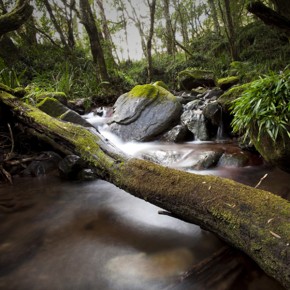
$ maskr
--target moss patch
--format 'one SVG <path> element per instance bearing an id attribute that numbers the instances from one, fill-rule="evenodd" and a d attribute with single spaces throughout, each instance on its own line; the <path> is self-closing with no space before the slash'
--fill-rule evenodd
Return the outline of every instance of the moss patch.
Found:
<path id="1" fill-rule="evenodd" d="M 235 76 L 231 76 L 229 77 L 218 79 L 217 83 L 219 87 L 223 90 L 227 90 L 228 89 L 234 85 L 236 85 L 239 81 L 240 80 L 239 77 Z"/>
<path id="2" fill-rule="evenodd" d="M 167 90 L 169 91 L 169 89 L 167 85 L 162 81 L 158 81 L 156 82 L 152 85 L 157 86 L 158 86 L 162 87 Z"/>
<path id="3" fill-rule="evenodd" d="M 37 104 L 37 108 L 53 117 L 58 117 L 65 113 L 68 109 L 68 108 L 63 105 L 57 100 L 53 98 L 49 97 L 44 98 L 41 102 Z"/>
<path id="4" fill-rule="evenodd" d="M 146 85 L 138 85 L 133 88 L 128 94 L 128 97 L 138 98 L 142 98 L 155 99 L 158 97 L 160 100 L 165 99 L 173 101 L 177 101 L 177 98 L 166 89 L 164 87 L 154 84 L 155 85 L 148 84 L 144 84 Z"/>
<path id="5" fill-rule="evenodd" d="M 230 89 L 218 98 L 218 102 L 225 110 L 229 111 L 229 107 L 231 106 L 231 102 L 236 99 L 239 98 L 244 91 L 250 84 L 251 83 L 246 83 L 246 84 L 235 86 Z"/>
<path id="6" fill-rule="evenodd" d="M 128 94 L 129 97 L 139 98 L 140 97 L 153 99 L 157 97 L 158 93 L 158 88 L 155 86 L 150 84 L 146 84 L 144 85 L 138 85 L 133 88 Z"/>

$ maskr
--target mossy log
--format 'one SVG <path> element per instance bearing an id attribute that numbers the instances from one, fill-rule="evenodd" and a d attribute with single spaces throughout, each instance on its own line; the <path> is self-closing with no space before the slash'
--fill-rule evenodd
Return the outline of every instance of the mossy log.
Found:
<path id="1" fill-rule="evenodd" d="M 6 33 L 17 29 L 23 24 L 27 21 L 32 14 L 34 8 L 30 5 L 28 0 L 18 0 L 13 10 L 10 12 L 0 16 L 0 36 L 1 36 Z"/>
<path id="2" fill-rule="evenodd" d="M 93 128 L 84 128 L 78 125 L 59 121 L 33 107 L 29 106 L 7 92 L 0 91 L 0 101 L 13 112 L 17 122 L 22 123 L 28 132 L 48 142 L 66 154 L 72 153 L 77 154 L 95 168 L 100 176 L 137 197 L 141 198 L 166 210 L 174 216 L 183 220 L 196 224 L 214 233 L 233 246 L 241 250 L 255 260 L 266 273 L 275 278 L 286 288 L 290 289 L 290 206 L 289 202 L 269 192 L 249 187 L 230 180 L 214 176 L 206 176 L 189 173 L 168 168 L 146 161 L 128 157 L 123 154 L 106 140 Z"/>
<path id="3" fill-rule="evenodd" d="M 250 2 L 247 7 L 247 10 L 255 15 L 259 18 L 266 24 L 277 28 L 287 33 L 288 37 L 290 34 L 290 20 L 287 16 L 287 18 L 283 15 L 271 9 L 265 5 L 260 1 L 250 1 Z M 289 8 L 289 3 L 286 4 L 286 0 L 285 3 Z"/>

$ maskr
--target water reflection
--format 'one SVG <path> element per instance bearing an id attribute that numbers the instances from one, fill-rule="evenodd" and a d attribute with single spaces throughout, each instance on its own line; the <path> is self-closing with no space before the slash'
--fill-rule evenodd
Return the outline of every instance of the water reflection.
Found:
<path id="1" fill-rule="evenodd" d="M 0 288 L 5 290 L 74 289 L 146 290 L 151 289 L 155 290 L 170 289 L 178 290 L 193 289 L 219 289 L 223 284 L 224 289 L 232 289 L 232 285 L 237 289 L 259 289 L 258 285 L 264 285 L 262 289 L 280 289 L 278 285 L 253 266 L 245 267 L 239 261 L 240 254 L 232 253 L 215 262 L 205 271 L 206 275 L 201 279 L 190 275 L 185 279 L 180 278 L 195 265 L 209 258 L 223 247 L 223 243 L 210 233 L 203 231 L 198 227 L 167 216 L 159 215 L 157 207 L 131 196 L 111 184 L 101 180 L 85 183 L 60 181 L 57 177 L 47 176 L 47 177 L 17 180 L 14 186 L 0 185 L 0 197 L 14 195 L 20 203 L 27 200 L 28 206 L 12 213 L 1 213 L 0 240 Z M 222 275 L 230 275 L 233 280 L 230 284 L 226 278 L 218 279 Z M 205 288 L 207 281 L 214 280 L 218 281 Z M 238 288 L 241 284 L 245 288 Z M 246 277 L 251 277 L 247 282 Z M 251 276 L 255 272 L 255 277 Z"/>

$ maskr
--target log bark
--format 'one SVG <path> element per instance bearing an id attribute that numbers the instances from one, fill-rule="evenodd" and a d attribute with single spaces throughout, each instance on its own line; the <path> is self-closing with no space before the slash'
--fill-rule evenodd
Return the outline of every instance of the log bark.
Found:
<path id="1" fill-rule="evenodd" d="M 28 132 L 48 142 L 66 154 L 72 153 L 80 155 L 83 159 L 96 169 L 99 176 L 132 194 L 166 210 L 174 216 L 191 223 L 196 224 L 214 233 L 231 245 L 241 250 L 255 260 L 264 271 L 276 279 L 289 290 L 290 288 L 290 205 L 288 201 L 265 191 L 249 187 L 230 180 L 214 176 L 199 175 L 168 168 L 146 161 L 128 157 L 123 154 L 106 140 L 93 128 L 88 129 L 74 124 L 59 121 L 32 107 L 6 92 L 0 90 L 0 102 L 10 109 L 14 114 L 16 119 L 23 124 Z"/>
<path id="2" fill-rule="evenodd" d="M 33 7 L 29 5 L 29 0 L 18 0 L 13 10 L 10 12 L 0 16 L 0 37 L 4 34 L 6 33 L 17 29 L 23 24 L 27 21 L 32 14 L 33 10 Z"/>
<path id="3" fill-rule="evenodd" d="M 271 9 L 259 1 L 248 3 L 247 10 L 255 15 L 259 18 L 266 24 L 277 28 L 283 31 L 289 35 L 290 35 L 290 19 L 275 11 Z"/>

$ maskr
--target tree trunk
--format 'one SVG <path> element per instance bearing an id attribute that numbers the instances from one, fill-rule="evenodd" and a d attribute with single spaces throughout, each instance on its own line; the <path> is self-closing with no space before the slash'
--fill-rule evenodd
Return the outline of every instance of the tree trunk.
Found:
<path id="1" fill-rule="evenodd" d="M 76 42 L 75 44 L 74 27 L 74 23 L 73 25 L 74 17 L 73 12 L 75 5 L 75 0 L 62 0 L 63 3 L 65 7 L 64 9 L 66 24 L 67 22 L 67 43 L 70 49 L 74 49 Z"/>
<path id="2" fill-rule="evenodd" d="M 171 21 L 169 8 L 170 0 L 163 0 L 164 16 L 165 20 L 166 34 L 166 46 L 167 52 L 169 55 L 173 55 L 175 51 L 174 46 L 175 46 L 174 37 Z"/>
<path id="3" fill-rule="evenodd" d="M 150 26 L 149 33 L 147 41 L 147 47 L 146 45 L 147 50 L 147 54 L 148 70 L 147 82 L 149 83 L 152 81 L 153 73 L 152 54 L 152 42 L 154 31 L 155 14 L 156 6 L 156 0 L 152 0 L 151 4 L 149 0 L 147 0 L 150 12 Z"/>
<path id="4" fill-rule="evenodd" d="M 234 23 L 232 17 L 231 9 L 230 4 L 230 0 L 223 0 L 224 8 L 224 10 L 220 1 L 220 0 L 218 2 L 220 11 L 222 16 L 225 27 L 225 31 L 228 41 L 229 48 L 232 60 L 234 61 L 239 60 L 238 49 L 237 45 L 236 44 L 236 33 Z"/>
<path id="5" fill-rule="evenodd" d="M 262 20 L 265 24 L 276 27 L 277 28 L 287 33 L 287 35 L 290 35 L 290 17 L 288 18 L 287 18 L 283 15 L 269 8 L 259 1 L 255 2 L 252 2 L 247 6 L 247 10 L 255 15 Z"/>
<path id="6" fill-rule="evenodd" d="M 208 0 L 208 3 L 210 7 L 211 15 L 213 20 L 214 26 L 214 30 L 217 35 L 221 34 L 220 33 L 220 29 L 217 13 L 216 4 L 215 6 L 215 1 L 213 0 Z"/>
<path id="7" fill-rule="evenodd" d="M 142 50 L 145 57 L 147 58 L 147 48 L 145 38 L 146 40 L 146 38 L 142 23 L 140 19 L 137 14 L 136 10 L 131 1 L 132 0 L 128 0 L 128 2 L 132 11 L 132 15 L 134 16 L 130 16 L 130 15 L 127 9 L 125 11 L 127 14 L 128 18 L 132 20 L 135 24 L 140 36 Z"/>
<path id="8" fill-rule="evenodd" d="M 43 2 L 46 8 L 52 22 L 56 30 L 60 37 L 61 42 L 63 45 L 65 47 L 69 49 L 69 47 L 67 43 L 67 41 L 61 28 L 54 14 L 51 6 L 48 0 L 43 0 Z"/>
<path id="9" fill-rule="evenodd" d="M 79 1 L 80 5 L 80 15 L 81 21 L 85 28 L 87 32 L 90 41 L 91 51 L 93 58 L 93 59 L 97 66 L 99 70 L 101 81 L 108 81 L 109 77 L 103 51 L 99 37 L 99 32 L 97 28 L 93 14 L 89 3 L 88 0 L 81 0 Z"/>
<path id="10" fill-rule="evenodd" d="M 14 9 L 10 12 L 0 16 L 0 37 L 4 34 L 8 32 L 13 31 L 17 29 L 23 24 L 27 21 L 32 14 L 33 10 L 33 7 L 29 5 L 29 0 L 18 0 L 16 4 Z"/>
<path id="11" fill-rule="evenodd" d="M 275 278 L 288 289 L 290 288 L 290 203 L 286 200 L 265 191 L 249 187 L 230 180 L 214 176 L 198 175 L 164 167 L 151 162 L 127 157 L 121 153 L 93 128 L 87 129 L 71 123 L 59 121 L 53 118 L 4 91 L 0 91 L 0 102 L 6 105 L 13 113 L 18 123 L 24 124 L 25 132 L 41 138 L 66 154 L 78 154 L 91 166 L 96 170 L 100 177 L 105 179 L 135 196 L 165 209 L 173 216 L 198 225 L 214 233 L 233 246 L 243 251 L 258 263 L 264 271 Z"/>
<path id="12" fill-rule="evenodd" d="M 113 55 L 113 51 L 115 47 L 112 38 L 108 24 L 108 21 L 106 16 L 104 7 L 103 2 L 103 0 L 96 0 L 96 2 L 98 6 L 100 11 L 101 21 L 102 30 L 104 35 L 104 39 L 106 48 L 107 56 L 109 59 L 112 67 L 116 68 L 117 66 Z M 117 53 L 116 56 L 118 57 Z"/>
<path id="13" fill-rule="evenodd" d="M 272 3 L 274 3 L 276 11 L 285 18 L 290 19 L 290 8 L 289 1 L 287 0 L 271 0 Z"/>
<path id="14" fill-rule="evenodd" d="M 183 42 L 182 46 L 188 51 L 188 49 L 186 48 L 189 44 L 190 43 L 189 39 L 188 28 L 188 21 L 186 13 L 184 11 L 185 8 L 183 4 L 176 0 L 174 0 L 174 8 L 178 16 L 179 21 L 180 25 L 181 34 L 182 36 Z M 177 41 L 174 35 L 174 40 L 176 45 L 178 46 L 180 45 L 176 43 Z"/>

